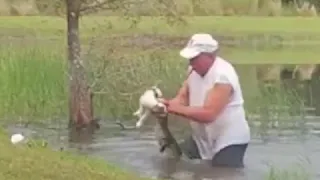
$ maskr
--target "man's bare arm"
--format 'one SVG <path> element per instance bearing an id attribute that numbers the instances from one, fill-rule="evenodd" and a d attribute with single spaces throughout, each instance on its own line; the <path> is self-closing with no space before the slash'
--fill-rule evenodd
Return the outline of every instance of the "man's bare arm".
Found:
<path id="1" fill-rule="evenodd" d="M 215 120 L 216 118 L 219 114 L 225 107 L 229 101 L 230 99 L 230 95 L 232 94 L 233 90 L 231 85 L 227 84 L 216 84 L 209 92 L 206 100 L 203 107 L 195 107 L 183 106 L 179 105 L 171 108 L 171 112 L 185 117 L 200 123 L 209 123 Z"/>
<path id="2" fill-rule="evenodd" d="M 182 87 L 179 90 L 177 94 L 171 101 L 174 101 L 183 105 L 188 106 L 189 104 L 189 91 L 187 81 L 186 79 L 183 83 Z"/>

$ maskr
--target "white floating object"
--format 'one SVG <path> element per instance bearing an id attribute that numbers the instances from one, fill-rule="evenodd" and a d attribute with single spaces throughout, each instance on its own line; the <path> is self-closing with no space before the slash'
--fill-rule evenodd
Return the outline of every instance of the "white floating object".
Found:
<path id="1" fill-rule="evenodd" d="M 13 134 L 11 137 L 11 142 L 12 144 L 16 144 L 24 140 L 24 136 L 20 134 Z"/>

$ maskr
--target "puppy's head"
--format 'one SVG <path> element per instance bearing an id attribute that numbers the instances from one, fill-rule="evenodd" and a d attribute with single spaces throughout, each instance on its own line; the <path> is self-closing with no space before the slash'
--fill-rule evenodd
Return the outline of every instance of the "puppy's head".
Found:
<path id="1" fill-rule="evenodd" d="M 151 89 L 152 89 L 154 93 L 156 98 L 161 98 L 163 95 L 161 90 L 156 86 L 152 86 Z"/>

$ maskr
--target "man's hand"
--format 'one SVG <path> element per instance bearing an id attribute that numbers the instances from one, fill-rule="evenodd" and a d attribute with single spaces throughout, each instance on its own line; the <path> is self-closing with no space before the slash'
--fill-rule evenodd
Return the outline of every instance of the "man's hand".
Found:
<path id="1" fill-rule="evenodd" d="M 170 99 L 172 100 L 161 99 L 160 101 L 164 104 L 166 105 L 168 113 L 175 113 L 175 111 L 179 106 L 183 106 L 179 101 L 178 99 Z"/>
<path id="2" fill-rule="evenodd" d="M 151 109 L 153 115 L 155 115 L 157 117 L 163 117 L 167 116 L 167 100 L 163 99 L 159 99 L 159 102 L 163 104 L 162 106 L 158 105 Z"/>
<path id="3" fill-rule="evenodd" d="M 161 98 L 160 100 L 159 98 L 159 102 L 164 104 L 165 105 L 165 109 L 164 109 L 161 107 L 154 107 L 156 108 L 152 109 L 152 113 L 156 116 L 158 117 L 162 117 L 166 115 L 167 113 L 171 113 L 176 114 L 176 111 L 175 111 L 179 106 L 183 106 L 179 101 L 179 100 L 175 98 L 173 99 L 168 100 L 168 99 Z"/>
<path id="4" fill-rule="evenodd" d="M 165 99 L 163 98 L 159 98 L 159 102 L 164 104 L 164 105 L 168 106 L 168 104 L 170 100 Z"/>
<path id="5" fill-rule="evenodd" d="M 171 103 L 170 101 L 167 107 L 167 109 L 168 113 L 177 114 L 179 107 L 180 107 L 184 106 L 179 103 L 172 101 Z"/>

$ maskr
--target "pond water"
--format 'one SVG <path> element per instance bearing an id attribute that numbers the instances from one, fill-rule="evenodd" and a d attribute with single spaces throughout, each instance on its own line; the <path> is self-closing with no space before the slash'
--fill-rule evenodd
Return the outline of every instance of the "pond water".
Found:
<path id="1" fill-rule="evenodd" d="M 6 127 L 10 133 L 24 133 L 27 137 L 44 138 L 56 149 L 65 148 L 69 148 L 81 153 L 102 158 L 125 169 L 136 172 L 142 176 L 156 178 L 164 178 L 180 180 L 249 180 L 263 179 L 265 175 L 271 167 L 288 169 L 293 172 L 297 172 L 297 168 L 305 173 L 309 174 L 314 179 L 320 179 L 320 174 L 318 170 L 320 163 L 320 118 L 316 113 L 319 102 L 315 93 L 318 87 L 308 83 L 312 90 L 304 94 L 304 101 L 303 105 L 304 109 L 312 107 L 314 112 L 305 113 L 301 110 L 289 116 L 280 108 L 278 113 L 264 115 L 260 114 L 248 114 L 248 119 L 251 125 L 252 139 L 245 157 L 245 169 L 230 169 L 212 168 L 205 162 L 183 159 L 177 162 L 166 158 L 159 153 L 152 128 L 154 124 L 150 122 L 146 126 L 139 130 L 121 130 L 119 126 L 115 124 L 113 120 L 105 120 L 101 125 L 101 129 L 95 134 L 93 139 L 82 139 L 83 143 L 73 144 L 68 143 L 68 133 L 66 129 L 62 127 L 54 128 L 31 126 L 26 127 L 14 125 Z M 241 81 L 246 102 L 255 97 L 261 95 L 261 91 L 259 87 L 262 81 L 269 82 L 280 82 L 270 79 L 261 80 L 258 74 L 258 65 L 236 65 Z M 182 139 L 188 132 L 185 127 L 186 122 L 182 120 L 176 120 L 171 127 L 177 139 Z M 275 105 L 265 101 L 264 107 L 275 107 Z M 267 122 L 265 127 L 260 125 L 267 121 L 277 122 L 276 126 Z M 66 124 L 67 121 L 61 120 L 59 124 Z M 281 106 L 290 106 L 290 104 L 282 105 Z M 287 80 L 293 79 L 287 76 Z M 134 121 L 128 121 L 128 123 L 134 123 Z M 294 89 L 292 85 L 288 88 Z M 292 69 L 289 72 L 293 73 Z M 295 82 L 295 85 L 300 84 Z"/>
<path id="2" fill-rule="evenodd" d="M 56 129 L 33 126 L 26 127 L 22 126 L 12 125 L 7 128 L 10 133 L 20 132 L 24 133 L 27 137 L 44 138 L 56 149 L 63 148 L 73 150 L 82 154 L 93 156 L 104 159 L 127 170 L 135 172 L 144 177 L 160 178 L 164 178 L 180 180 L 210 180 L 208 179 L 217 180 L 223 179 L 228 180 L 248 180 L 263 179 L 271 167 L 287 169 L 291 172 L 296 172 L 296 168 L 309 175 L 314 179 L 320 178 L 320 174 L 318 168 L 320 165 L 320 137 L 317 130 L 320 126 L 320 117 L 314 118 L 313 122 L 310 121 L 308 131 L 303 134 L 303 138 L 299 133 L 299 129 L 282 130 L 270 129 L 268 136 L 268 141 L 263 140 L 256 132 L 259 130 L 252 124 L 252 139 L 245 158 L 246 167 L 243 169 L 233 169 L 213 168 L 205 162 L 194 160 L 183 159 L 178 162 L 168 159 L 164 156 L 158 153 L 158 147 L 154 139 L 154 134 L 151 123 L 139 130 L 122 130 L 116 125 L 102 124 L 101 129 L 96 132 L 92 141 L 85 140 L 80 143 L 68 144 L 68 131 L 64 128 Z M 177 127 L 181 127 L 181 122 L 171 124 L 176 138 L 181 139 L 183 133 Z M 280 136 L 279 132 L 283 133 Z"/>

